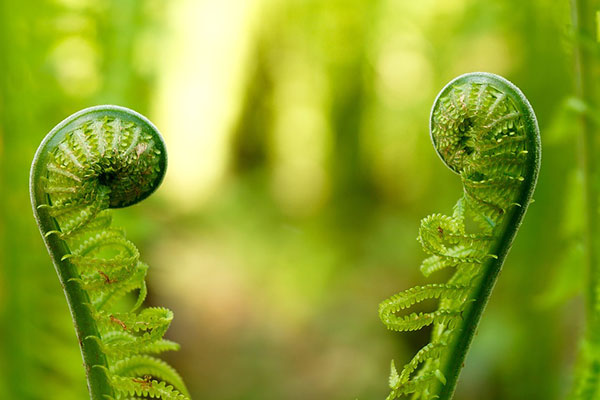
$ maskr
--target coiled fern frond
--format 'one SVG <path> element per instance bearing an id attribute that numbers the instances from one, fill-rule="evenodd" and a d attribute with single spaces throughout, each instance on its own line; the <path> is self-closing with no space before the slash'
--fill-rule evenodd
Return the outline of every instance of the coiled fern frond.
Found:
<path id="1" fill-rule="evenodd" d="M 178 344 L 162 339 L 173 317 L 172 311 L 158 307 L 140 309 L 147 292 L 145 278 L 148 268 L 140 259 L 139 251 L 120 229 L 112 227 L 110 209 L 124 207 L 142 201 L 160 185 L 166 169 L 166 152 L 163 140 L 156 128 L 146 118 L 128 109 L 114 106 L 99 106 L 83 110 L 62 122 L 49 133 L 38 149 L 31 170 L 31 197 L 35 217 L 54 264 L 69 304 L 80 344 L 92 399 L 158 398 L 180 400 L 190 399 L 186 388 L 178 372 L 152 355 L 165 351 L 178 349 Z M 135 305 L 123 312 L 123 298 L 130 293 L 136 293 Z"/>
<path id="2" fill-rule="evenodd" d="M 452 268 L 454 272 L 447 283 L 418 286 L 400 293 L 381 303 L 379 310 L 381 320 L 389 329 L 397 331 L 410 331 L 432 326 L 431 341 L 414 355 L 399 374 L 392 360 L 389 400 L 410 396 L 413 400 L 450 399 L 453 395 L 461 368 L 486 303 L 530 201 L 537 179 L 541 154 L 540 136 L 535 115 L 528 101 L 517 87 L 503 78 L 489 73 L 469 73 L 455 79 L 442 89 L 433 106 L 430 121 L 430 133 L 435 148 L 444 163 L 460 176 L 463 186 L 463 194 L 456 204 L 452 215 L 433 214 L 422 220 L 418 239 L 429 256 L 421 265 L 421 271 L 426 276 L 443 269 Z M 415 304 L 430 299 L 439 299 L 439 307 L 432 312 L 409 313 L 405 311 Z"/>

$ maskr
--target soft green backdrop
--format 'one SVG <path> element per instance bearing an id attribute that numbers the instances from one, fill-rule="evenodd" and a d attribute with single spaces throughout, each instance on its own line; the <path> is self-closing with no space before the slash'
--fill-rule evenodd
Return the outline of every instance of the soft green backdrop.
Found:
<path id="1" fill-rule="evenodd" d="M 479 70 L 502 74 L 522 88 L 536 110 L 542 134 L 543 162 L 536 196 L 489 304 L 459 383 L 456 399 L 561 399 L 568 389 L 577 339 L 582 329 L 580 297 L 580 178 L 577 166 L 576 117 L 582 106 L 573 96 L 572 40 L 567 0 L 35 0 L 0 0 L 0 399 L 86 399 L 85 384 L 76 341 L 63 295 L 31 214 L 28 193 L 29 165 L 39 142 L 57 122 L 81 108 L 106 102 L 127 106 L 146 114 L 163 131 L 171 160 L 164 186 L 149 201 L 115 214 L 150 265 L 150 303 L 171 307 L 177 316 L 167 336 L 182 343 L 182 351 L 167 357 L 185 378 L 195 399 L 226 400 L 291 400 L 384 399 L 391 357 L 402 366 L 427 340 L 428 331 L 402 335 L 386 331 L 377 316 L 377 304 L 397 291 L 428 281 L 417 270 L 424 255 L 415 239 L 420 218 L 434 212 L 449 212 L 460 195 L 460 182 L 437 158 L 428 139 L 428 113 L 437 91 L 457 74 Z"/>

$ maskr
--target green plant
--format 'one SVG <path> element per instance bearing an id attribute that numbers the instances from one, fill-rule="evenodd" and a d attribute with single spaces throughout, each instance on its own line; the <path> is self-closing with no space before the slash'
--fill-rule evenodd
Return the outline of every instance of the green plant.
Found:
<path id="1" fill-rule="evenodd" d="M 46 137 L 38 149 L 31 168 L 30 189 L 34 214 L 62 285 L 70 308 L 80 345 L 92 400 L 148 397 L 181 400 L 189 398 L 185 385 L 176 371 L 162 361 L 148 354 L 177 349 L 178 345 L 162 338 L 172 319 L 172 312 L 164 308 L 146 308 L 137 312 L 146 296 L 145 277 L 148 267 L 140 261 L 138 249 L 125 236 L 122 230 L 112 227 L 110 210 L 135 204 L 148 196 L 159 186 L 165 173 L 167 160 L 164 143 L 157 129 L 143 116 L 126 108 L 114 106 L 97 106 L 80 111 L 57 125 Z M 137 299 L 132 307 L 126 312 L 127 294 L 137 291 Z"/>
<path id="2" fill-rule="evenodd" d="M 470 73 L 458 77 L 443 88 L 433 105 L 430 121 L 431 138 L 438 154 L 449 168 L 460 175 L 464 192 L 456 204 L 452 216 L 433 214 L 422 220 L 418 238 L 425 251 L 432 255 L 422 263 L 421 270 L 425 276 L 448 267 L 457 269 L 447 283 L 414 287 L 398 294 L 383 302 L 379 309 L 381 320 L 391 330 L 410 331 L 433 325 L 431 339 L 398 374 L 392 360 L 389 400 L 412 394 L 414 399 L 452 399 L 460 372 L 480 319 L 501 268 L 529 204 L 536 184 L 541 156 L 540 136 L 535 115 L 529 103 L 520 90 L 504 78 L 488 73 Z M 438 310 L 399 315 L 404 310 L 427 299 L 439 299 Z"/>
<path id="3" fill-rule="evenodd" d="M 583 234 L 584 262 L 586 273 L 585 280 L 586 330 L 581 342 L 576 363 L 573 386 L 569 398 L 573 399 L 590 400 L 600 398 L 600 354 L 598 350 L 600 346 L 600 221 L 599 216 L 600 198 L 598 189 L 599 169 L 596 159 L 598 150 L 598 119 L 597 115 L 599 90 L 598 83 L 598 44 L 600 40 L 600 15 L 597 2 L 581 0 L 570 0 L 571 16 L 575 38 L 573 50 L 575 61 L 575 92 L 582 107 L 579 116 L 579 129 L 581 173 L 583 182 L 583 205 L 584 225 Z"/>

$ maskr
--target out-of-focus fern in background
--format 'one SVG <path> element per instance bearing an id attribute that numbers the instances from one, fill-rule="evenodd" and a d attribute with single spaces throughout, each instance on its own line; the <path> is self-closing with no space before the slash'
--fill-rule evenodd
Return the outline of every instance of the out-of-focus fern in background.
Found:
<path id="1" fill-rule="evenodd" d="M 452 77 L 468 71 L 482 70 L 500 74 L 518 84 L 536 109 L 542 135 L 544 162 L 534 200 L 481 324 L 458 387 L 457 399 L 559 399 L 567 392 L 582 316 L 580 285 L 581 199 L 574 120 L 583 105 L 573 97 L 572 40 L 567 1 L 477 0 L 143 0 L 0 1 L 0 399 L 83 399 L 86 395 L 85 381 L 68 309 L 31 214 L 27 188 L 29 165 L 39 142 L 58 121 L 77 110 L 93 104 L 113 103 L 137 109 L 154 121 L 165 137 L 171 159 L 164 186 L 151 200 L 115 216 L 149 264 L 150 304 L 166 305 L 177 314 L 168 336 L 184 348 L 169 359 L 185 378 L 194 399 L 384 399 L 390 358 L 404 362 L 430 339 L 428 331 L 398 336 L 386 331 L 376 315 L 379 302 L 399 290 L 425 283 L 418 270 L 422 255 L 415 237 L 420 218 L 435 211 L 450 212 L 461 186 L 432 151 L 427 129 L 428 113 L 436 92 Z"/>

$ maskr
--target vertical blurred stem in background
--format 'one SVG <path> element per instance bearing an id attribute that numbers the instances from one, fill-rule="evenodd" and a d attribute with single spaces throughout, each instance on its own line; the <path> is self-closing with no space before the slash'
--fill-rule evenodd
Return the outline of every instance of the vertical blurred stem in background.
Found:
<path id="1" fill-rule="evenodd" d="M 585 105 L 585 110 L 580 117 L 580 154 L 584 180 L 585 224 L 584 237 L 585 259 L 587 269 L 586 294 L 586 317 L 587 323 L 584 342 L 580 351 L 575 378 L 573 395 L 577 398 L 586 399 L 596 399 L 600 377 L 600 309 L 599 297 L 600 291 L 600 246 L 598 220 L 599 207 L 598 200 L 598 165 L 595 159 L 597 151 L 597 128 L 593 115 L 598 109 L 598 42 L 596 36 L 597 13 L 600 9 L 598 0 L 571 0 L 571 14 L 575 38 L 574 46 L 575 66 L 575 83 L 576 95 Z"/>
<path id="2" fill-rule="evenodd" d="M 7 234 L 7 227 L 11 222 L 8 213 L 1 212 L 0 217 L 0 265 L 0 271 L 0 291 L 3 295 L 0 304 L 0 320 L 3 326 L 8 326 L 12 328 L 0 332 L 0 341 L 7 344 L 0 349 L 0 373 L 6 378 L 0 379 L 0 395 L 3 399 L 9 393 L 16 398 L 20 397 L 24 398 L 25 391 L 24 387 L 26 379 L 21 378 L 28 375 L 29 371 L 22 357 L 17 356 L 19 351 L 24 346 L 17 333 L 23 332 L 22 326 L 25 321 L 19 317 L 24 308 L 18 285 L 11 284 L 19 281 L 17 275 L 23 271 L 8 266 L 16 262 L 12 257 L 11 247 L 14 243 L 15 234 Z M 3 133 L 9 128 L 5 122 L 8 118 L 8 112 L 12 104 L 6 96 L 9 84 L 8 79 L 12 72 L 8 62 L 14 47 L 8 39 L 12 28 L 12 22 L 9 18 L 13 10 L 7 2 L 0 2 L 0 70 L 2 74 L 0 81 L 0 185 L 8 193 L 12 189 L 6 171 L 15 167 L 8 164 L 13 161 L 5 147 L 12 145 L 12 139 Z M 10 205 L 4 192 L 0 199 L 0 210 L 6 210 Z"/>

